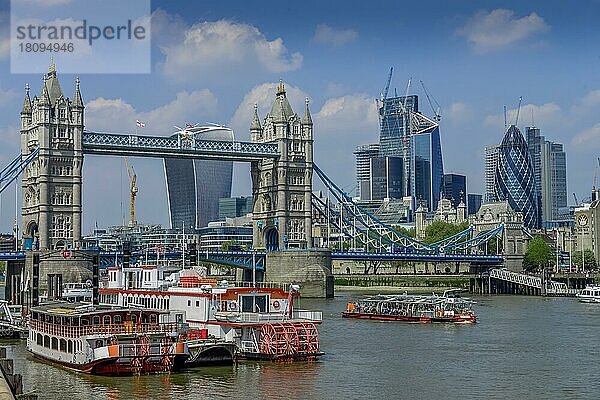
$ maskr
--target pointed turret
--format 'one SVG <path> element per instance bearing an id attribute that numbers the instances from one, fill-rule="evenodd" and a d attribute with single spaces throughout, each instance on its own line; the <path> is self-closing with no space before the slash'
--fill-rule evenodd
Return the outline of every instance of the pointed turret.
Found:
<path id="1" fill-rule="evenodd" d="M 25 87 L 26 91 L 25 96 L 21 112 L 21 115 L 30 114 L 32 113 L 32 106 L 30 96 L 30 88 L 28 83 Z"/>
<path id="2" fill-rule="evenodd" d="M 253 131 L 258 130 L 258 131 L 262 129 L 260 121 L 258 114 L 258 108 L 256 102 L 254 105 L 254 109 L 253 118 L 251 124 L 250 130 Z"/>
<path id="3" fill-rule="evenodd" d="M 49 105 L 51 104 L 47 84 L 47 78 L 45 74 L 43 77 L 42 93 L 39 99 L 39 105 Z"/>
<path id="4" fill-rule="evenodd" d="M 276 98 L 273 103 L 272 108 L 270 114 L 273 118 L 273 122 L 287 122 L 288 118 L 292 117 L 294 113 L 289 102 L 287 98 L 284 84 L 281 79 L 277 87 Z"/>
<path id="5" fill-rule="evenodd" d="M 46 83 L 48 87 L 48 91 L 50 102 L 53 106 L 58 98 L 65 97 L 60 86 L 56 71 L 56 69 L 53 58 L 51 58 L 51 63 L 48 70 Z"/>
<path id="6" fill-rule="evenodd" d="M 80 91 L 80 82 L 79 77 L 76 77 L 75 86 L 75 91 L 73 103 L 73 107 L 83 108 L 83 104 L 82 97 Z"/>
<path id="7" fill-rule="evenodd" d="M 305 102 L 305 111 L 304 115 L 302 119 L 302 124 L 305 125 L 311 125 L 313 124 L 311 114 L 309 108 L 309 99 L 310 98 L 306 97 Z"/>

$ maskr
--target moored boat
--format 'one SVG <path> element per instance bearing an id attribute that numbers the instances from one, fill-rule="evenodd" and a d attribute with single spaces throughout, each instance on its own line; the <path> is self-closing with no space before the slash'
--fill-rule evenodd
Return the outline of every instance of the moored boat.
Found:
<path id="1" fill-rule="evenodd" d="M 472 309 L 473 301 L 469 299 L 460 297 L 458 290 L 448 290 L 442 295 L 411 295 L 407 294 L 391 295 L 379 295 L 368 297 L 356 302 L 348 302 L 346 311 L 342 312 L 343 318 L 367 319 L 389 321 L 400 321 L 424 323 L 444 322 L 449 323 L 475 323 L 477 318 Z"/>
<path id="2" fill-rule="evenodd" d="M 96 306 L 89 304 L 62 302 L 54 302 L 31 308 L 27 341 L 27 348 L 34 356 L 65 367 L 87 373 L 101 375 L 126 375 L 176 371 L 181 368 L 189 355 L 186 343 L 180 340 L 178 324 L 174 323 L 161 322 L 161 316 L 166 313 L 155 310 L 144 310 L 132 308 Z"/>
<path id="3" fill-rule="evenodd" d="M 135 305 L 169 312 L 175 319 L 185 324 L 191 331 L 206 332 L 206 338 L 194 338 L 190 342 L 190 360 L 195 359 L 196 352 L 204 349 L 206 343 L 211 341 L 222 346 L 206 354 L 213 355 L 220 352 L 226 356 L 228 349 L 234 348 L 236 359 L 252 359 L 286 361 L 297 360 L 314 360 L 323 354 L 320 350 L 317 326 L 322 320 L 322 312 L 295 309 L 294 300 L 300 296 L 299 286 L 279 283 L 259 283 L 218 281 L 206 278 L 201 268 L 186 268 L 167 277 L 155 266 L 135 266 L 131 267 L 110 267 L 107 280 L 99 291 L 101 304 L 121 306 Z M 201 364 L 206 358 L 200 354 L 197 364 Z"/>
<path id="4" fill-rule="evenodd" d="M 589 285 L 579 293 L 576 294 L 577 299 L 581 302 L 586 303 L 600 303 L 600 286 L 593 285 Z"/>

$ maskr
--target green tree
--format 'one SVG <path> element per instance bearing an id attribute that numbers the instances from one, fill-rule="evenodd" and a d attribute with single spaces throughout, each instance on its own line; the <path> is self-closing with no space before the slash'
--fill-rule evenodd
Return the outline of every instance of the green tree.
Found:
<path id="1" fill-rule="evenodd" d="M 452 236 L 460 232 L 465 230 L 468 226 L 468 221 L 457 225 L 441 221 L 434 221 L 433 223 L 426 227 L 425 234 L 425 243 L 434 243 L 444 239 Z"/>
<path id="2" fill-rule="evenodd" d="M 555 255 L 554 252 L 548 243 L 540 236 L 535 236 L 528 244 L 524 259 L 524 265 L 526 269 L 531 270 L 540 268 L 553 264 Z"/>
<path id="3" fill-rule="evenodd" d="M 416 231 L 414 227 L 409 229 L 406 228 L 398 225 L 399 226 L 393 226 L 393 229 L 406 236 L 413 238 L 416 236 Z"/>
<path id="4" fill-rule="evenodd" d="M 597 263 L 594 254 L 589 248 L 584 251 L 584 258 L 581 251 L 574 251 L 572 255 L 572 261 L 574 265 L 578 267 L 582 267 L 583 261 L 585 261 L 585 266 L 584 264 L 585 269 L 593 269 L 597 267 Z"/>

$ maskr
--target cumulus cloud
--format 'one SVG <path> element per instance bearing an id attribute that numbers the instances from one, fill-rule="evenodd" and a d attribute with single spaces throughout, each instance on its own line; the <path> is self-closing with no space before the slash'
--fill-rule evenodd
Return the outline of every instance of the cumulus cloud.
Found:
<path id="1" fill-rule="evenodd" d="M 553 102 L 551 103 L 546 103 L 541 105 L 529 104 L 522 105 L 519 114 L 520 125 L 525 121 L 537 121 L 543 121 L 544 124 L 549 125 L 560 120 L 562 111 L 559 105 Z M 487 115 L 483 121 L 487 125 L 499 127 L 504 127 L 504 114 Z M 512 124 L 515 122 L 517 113 L 517 108 L 507 110 L 507 120 L 508 124 Z"/>
<path id="2" fill-rule="evenodd" d="M 300 69 L 304 57 L 298 52 L 289 52 L 282 38 L 268 39 L 257 27 L 224 19 L 216 21 L 201 22 L 188 27 L 183 26 L 180 20 L 163 12 L 155 13 L 156 17 L 153 21 L 153 28 L 159 32 L 174 31 L 175 37 L 179 36 L 180 40 L 159 44 L 161 51 L 166 56 L 162 68 L 166 75 L 177 80 L 189 79 L 211 72 L 241 68 L 248 70 L 256 69 L 272 73 L 280 73 Z M 174 27 L 169 26 L 169 22 L 174 19 L 179 25 Z"/>
<path id="3" fill-rule="evenodd" d="M 331 27 L 326 24 L 318 24 L 313 37 L 313 41 L 317 43 L 339 46 L 355 41 L 358 37 L 358 33 L 351 29 L 338 29 Z"/>
<path id="4" fill-rule="evenodd" d="M 468 115 L 468 107 L 465 103 L 461 102 L 452 102 L 449 106 L 444 108 L 441 112 L 445 119 L 447 119 L 456 122 L 461 120 Z"/>
<path id="5" fill-rule="evenodd" d="M 598 123 L 593 126 L 584 130 L 575 136 L 572 141 L 572 144 L 576 146 L 590 146 L 597 148 L 600 141 L 600 123 Z"/>
<path id="6" fill-rule="evenodd" d="M 513 10 L 503 9 L 496 9 L 489 12 L 485 11 L 481 11 L 477 13 L 468 20 L 465 25 L 457 30 L 458 34 L 466 37 L 468 41 L 477 52 L 485 52 L 509 46 L 522 41 L 534 35 L 548 30 L 549 27 L 542 17 L 533 12 L 530 14 L 519 18 Z"/>
<path id="7" fill-rule="evenodd" d="M 122 99 L 113 99 L 97 98 L 90 101 L 86 104 L 86 127 L 92 130 L 108 131 L 119 129 L 130 132 L 136 128 L 135 121 L 139 119 L 145 122 L 144 134 L 154 134 L 162 136 L 172 133 L 174 125 L 179 125 L 187 122 L 203 121 L 215 115 L 217 107 L 217 99 L 208 89 L 189 91 L 180 91 L 171 102 L 148 111 L 139 111 L 133 106 Z"/>

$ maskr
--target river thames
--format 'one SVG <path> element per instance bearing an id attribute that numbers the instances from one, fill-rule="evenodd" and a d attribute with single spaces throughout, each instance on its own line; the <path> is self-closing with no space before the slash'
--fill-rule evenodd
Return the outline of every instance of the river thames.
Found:
<path id="1" fill-rule="evenodd" d="M 597 358 L 600 353 L 600 305 L 582 304 L 571 298 L 552 298 L 507 296 L 475 297 L 479 323 L 471 325 L 414 324 L 342 319 L 340 315 L 347 301 L 361 297 L 360 293 L 338 292 L 333 300 L 301 300 L 301 307 L 322 310 L 324 322 L 320 327 L 321 349 L 326 353 L 319 362 L 294 364 L 242 363 L 228 367 L 201 368 L 177 374 L 134 377 L 96 377 L 68 371 L 35 360 L 28 354 L 24 343 L 7 343 L 9 356 L 15 359 L 15 372 L 23 374 L 24 390 L 35 390 L 40 399 L 254 399 L 381 399 L 516 398 L 543 399 L 596 398 L 600 392 L 600 363 Z"/>

